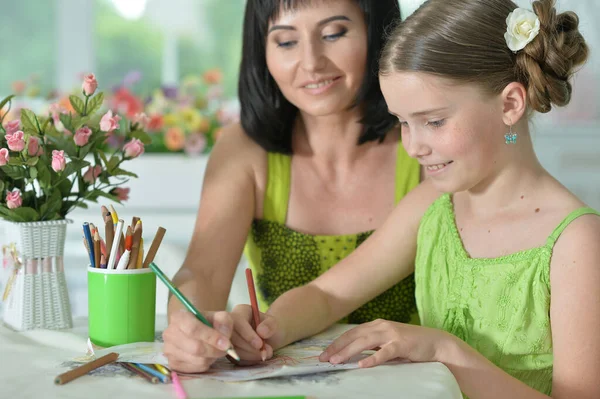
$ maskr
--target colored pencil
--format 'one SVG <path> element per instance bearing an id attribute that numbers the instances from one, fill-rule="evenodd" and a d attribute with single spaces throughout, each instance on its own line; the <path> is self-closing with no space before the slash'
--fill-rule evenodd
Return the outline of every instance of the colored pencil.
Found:
<path id="1" fill-rule="evenodd" d="M 166 367 L 159 364 L 154 364 L 154 365 L 158 371 L 159 371 L 165 375 L 167 376 L 171 376 L 171 373 Z"/>
<path id="2" fill-rule="evenodd" d="M 163 383 L 167 383 L 170 379 L 169 379 L 163 374 L 157 370 L 147 365 L 140 363 L 133 363 L 133 365 L 139 368 L 147 373 L 156 377 Z"/>
<path id="3" fill-rule="evenodd" d="M 104 222 L 105 227 L 106 247 L 106 253 L 107 259 L 110 254 L 112 249 L 114 238 L 114 229 L 115 227 L 112 221 L 112 218 L 109 212 L 103 217 L 105 217 Z"/>
<path id="4" fill-rule="evenodd" d="M 89 253 L 91 267 L 96 267 L 95 260 L 94 247 L 91 233 L 89 223 L 84 221 L 83 226 L 83 231 L 85 240 L 87 241 Z"/>
<path id="5" fill-rule="evenodd" d="M 159 227 L 150 247 L 144 260 L 142 267 L 145 268 L 149 267 L 149 264 L 153 261 L 156 254 L 166 231 L 163 227 Z"/>
<path id="6" fill-rule="evenodd" d="M 154 384 L 158 383 L 158 378 L 149 374 L 129 363 L 128 363 L 123 362 L 119 364 L 126 369 L 140 376 L 150 382 Z"/>
<path id="7" fill-rule="evenodd" d="M 107 269 L 114 269 L 117 257 L 117 252 L 118 254 L 119 247 L 118 243 L 114 242 L 111 250 L 107 264 Z M 123 234 L 121 234 L 123 227 L 123 221 L 119 220 L 117 224 L 117 227 L 115 231 L 115 236 L 117 239 Z"/>
<path id="8" fill-rule="evenodd" d="M 129 269 L 135 269 L 136 267 L 138 256 L 140 243 L 142 236 L 142 222 L 138 219 L 135 226 L 132 226 L 133 230 L 133 239 L 131 251 L 131 255 L 127 267 Z"/>
<path id="9" fill-rule="evenodd" d="M 253 277 L 252 271 L 250 268 L 246 268 L 245 272 L 250 300 L 252 309 L 254 325 L 255 331 L 260 324 L 260 316 Z M 261 358 L 264 362 L 266 360 L 267 354 L 265 347 L 264 341 L 263 339 L 263 344 L 260 350 Z"/>
<path id="10" fill-rule="evenodd" d="M 127 265 L 129 261 L 131 254 L 132 253 L 128 250 L 125 250 L 125 251 L 119 260 L 119 261 L 116 267 L 114 268 L 117 270 L 123 270 L 127 269 Z"/>
<path id="11" fill-rule="evenodd" d="M 213 326 L 193 305 L 173 284 L 170 280 L 154 262 L 150 262 L 150 267 L 157 276 L 178 299 L 196 318 L 207 326 L 213 329 Z M 231 347 L 225 351 L 226 353 L 233 358 L 239 361 L 240 360 L 239 356 L 233 348 Z"/>
<path id="12" fill-rule="evenodd" d="M 91 371 L 96 369 L 104 365 L 114 362 L 118 359 L 119 355 L 113 352 L 106 355 L 87 363 L 80 366 L 74 369 L 64 373 L 58 376 L 54 379 L 55 384 L 60 385 L 67 383 L 77 378 L 86 374 Z"/>
<path id="13" fill-rule="evenodd" d="M 187 399 L 187 394 L 184 389 L 182 385 L 176 372 L 172 371 L 171 374 L 173 385 L 176 395 L 178 399 Z"/>
<path id="14" fill-rule="evenodd" d="M 100 238 L 98 233 L 96 229 L 93 238 L 93 242 L 94 248 L 93 246 L 94 252 L 94 263 L 96 268 L 100 268 L 101 247 L 100 242 Z"/>

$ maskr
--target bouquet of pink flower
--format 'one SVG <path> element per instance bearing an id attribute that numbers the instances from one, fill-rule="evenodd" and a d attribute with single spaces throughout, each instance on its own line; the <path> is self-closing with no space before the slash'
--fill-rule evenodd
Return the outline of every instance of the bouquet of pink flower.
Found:
<path id="1" fill-rule="evenodd" d="M 87 201 L 96 202 L 99 197 L 119 202 L 127 197 L 128 189 L 121 187 L 129 178 L 138 176 L 121 168 L 122 163 L 135 158 L 144 153 L 144 145 L 150 143 L 150 138 L 144 131 L 144 125 L 135 119 L 127 124 L 110 110 L 100 117 L 97 113 L 101 108 L 104 98 L 103 93 L 95 93 L 98 85 L 94 74 L 86 75 L 82 86 L 82 96 L 70 95 L 68 109 L 57 105 L 51 105 L 49 115 L 37 115 L 29 109 L 21 109 L 20 119 L 4 121 L 10 110 L 12 95 L 0 101 L 0 217 L 13 222 L 28 222 L 64 219 L 68 213 L 76 207 L 87 208 Z M 109 154 L 104 151 L 107 139 L 113 135 L 123 135 L 125 145 Z"/>

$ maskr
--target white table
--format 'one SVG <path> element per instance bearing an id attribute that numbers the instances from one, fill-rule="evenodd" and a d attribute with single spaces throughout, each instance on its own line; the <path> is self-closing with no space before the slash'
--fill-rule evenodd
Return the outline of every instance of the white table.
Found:
<path id="1" fill-rule="evenodd" d="M 115 399 L 120 398 L 176 398 L 171 384 L 151 384 L 140 378 L 121 375 L 109 377 L 100 373 L 82 377 L 62 386 L 56 386 L 53 382 L 54 377 L 68 369 L 64 363 L 85 353 L 87 332 L 86 319 L 77 317 L 73 330 L 53 331 L 37 330 L 20 333 L 15 332 L 0 324 L 0 398 L 18 398 L 22 399 L 57 398 Z M 190 398 L 207 398 L 267 395 L 309 395 L 318 399 L 333 398 L 361 398 L 462 399 L 457 382 L 448 369 L 440 363 L 424 363 L 420 364 L 405 364 L 304 376 L 239 383 L 227 383 L 205 379 L 185 380 L 184 386 Z"/>

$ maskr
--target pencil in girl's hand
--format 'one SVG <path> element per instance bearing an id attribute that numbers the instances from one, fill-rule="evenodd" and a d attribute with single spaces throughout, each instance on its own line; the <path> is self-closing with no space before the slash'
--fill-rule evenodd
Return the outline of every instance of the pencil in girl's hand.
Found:
<path id="1" fill-rule="evenodd" d="M 206 319 L 180 291 L 173 284 L 170 280 L 160 269 L 154 262 L 150 262 L 149 266 L 157 276 L 167 287 L 172 294 L 176 296 L 181 303 L 185 306 L 187 310 L 191 312 L 197 319 L 210 328 L 214 328 L 210 321 Z M 236 360 L 240 360 L 239 356 L 236 352 L 233 347 L 231 347 L 225 351 L 227 354 Z"/>
<path id="2" fill-rule="evenodd" d="M 256 294 L 252 271 L 250 268 L 246 268 L 246 271 L 245 271 L 248 289 L 252 310 L 254 326 L 255 331 L 260 324 L 260 316 Z M 264 339 L 263 344 L 260 350 L 261 356 L 262 361 L 266 361 L 267 353 L 265 348 Z"/>

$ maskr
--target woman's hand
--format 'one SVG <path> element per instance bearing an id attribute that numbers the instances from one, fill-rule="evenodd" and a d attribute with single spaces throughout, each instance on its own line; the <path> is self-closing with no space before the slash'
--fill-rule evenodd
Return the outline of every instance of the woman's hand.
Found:
<path id="1" fill-rule="evenodd" d="M 337 364 L 342 363 L 366 350 L 378 350 L 374 354 L 358 362 L 360 367 L 371 367 L 382 364 L 390 360 L 398 358 L 407 359 L 413 362 L 424 362 L 437 361 L 440 348 L 455 337 L 443 331 L 384 320 L 375 320 L 375 321 L 363 324 L 346 332 L 333 342 L 320 356 L 321 361 Z"/>
<path id="2" fill-rule="evenodd" d="M 187 310 L 182 310 L 173 313 L 170 318 L 168 328 L 163 332 L 164 346 L 164 353 L 169 361 L 169 367 L 177 371 L 189 373 L 198 373 L 207 371 L 215 360 L 226 355 L 225 351 L 231 347 L 231 338 L 234 323 L 231 315 L 226 312 L 203 312 L 204 316 L 213 324 L 214 328 L 210 328 L 201 322 Z"/>

